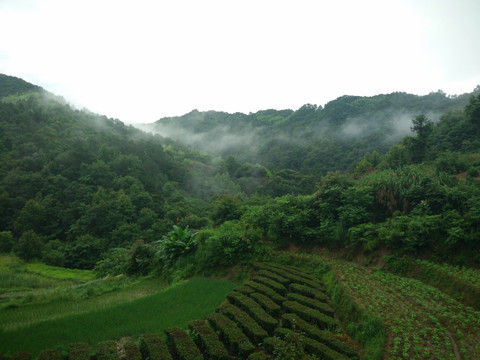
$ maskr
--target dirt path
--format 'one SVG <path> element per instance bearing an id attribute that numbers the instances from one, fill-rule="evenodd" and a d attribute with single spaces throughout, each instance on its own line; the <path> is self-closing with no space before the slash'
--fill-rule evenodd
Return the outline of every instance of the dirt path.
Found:
<path id="1" fill-rule="evenodd" d="M 459 351 L 458 347 L 455 340 L 452 335 L 447 329 L 446 332 L 446 333 L 449 338 L 452 345 L 453 350 L 455 355 L 456 360 L 462 360 L 462 358 Z"/>

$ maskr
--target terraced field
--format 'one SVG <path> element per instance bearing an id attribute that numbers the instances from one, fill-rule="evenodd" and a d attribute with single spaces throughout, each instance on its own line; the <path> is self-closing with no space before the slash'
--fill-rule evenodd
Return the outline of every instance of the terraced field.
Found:
<path id="1" fill-rule="evenodd" d="M 437 289 L 418 280 L 403 277 L 381 271 L 377 271 L 344 261 L 323 259 L 337 275 L 341 283 L 347 292 L 367 314 L 375 314 L 380 317 L 389 330 L 390 334 L 387 346 L 387 359 L 480 359 L 480 312 L 476 311 L 471 307 L 465 305 Z"/>
<path id="2" fill-rule="evenodd" d="M 431 359 L 476 360 L 480 359 L 480 312 L 469 306 L 472 300 L 461 296 L 465 289 L 458 289 L 459 295 L 454 297 L 441 290 L 453 288 L 447 284 L 435 287 L 417 279 L 400 276 L 374 268 L 361 266 L 354 263 L 322 255 L 296 254 L 288 254 L 288 264 L 301 264 L 307 268 L 316 269 L 323 267 L 324 278 L 327 284 L 330 277 L 334 277 L 344 290 L 345 296 L 351 298 L 362 313 L 380 319 L 387 333 L 384 358 L 396 360 L 403 359 L 412 360 Z M 471 293 L 480 291 L 479 285 L 480 271 L 454 268 L 446 265 L 439 266 L 423 262 L 423 266 L 433 267 L 444 272 L 444 282 L 463 283 Z"/>
<path id="3" fill-rule="evenodd" d="M 94 357 L 98 360 L 130 359 L 135 360 L 148 359 L 152 360 L 159 359 L 197 360 L 206 359 L 222 360 L 235 359 L 261 359 L 288 358 L 345 360 L 359 358 L 356 350 L 343 340 L 347 338 L 341 333 L 323 284 L 316 278 L 296 268 L 263 263 L 256 263 L 256 275 L 236 288 L 227 295 L 227 299 L 215 312 L 208 315 L 203 319 L 189 322 L 189 330 L 173 327 L 165 329 L 166 338 L 158 334 L 150 334 L 142 335 L 137 342 L 130 338 L 125 338 L 119 341 L 104 341 L 98 344 L 94 350 L 86 343 L 70 344 L 67 350 L 69 360 L 87 360 Z M 62 360 L 62 351 L 57 348 L 41 351 L 39 359 Z M 17 353 L 11 359 L 26 359 L 29 355 Z"/>

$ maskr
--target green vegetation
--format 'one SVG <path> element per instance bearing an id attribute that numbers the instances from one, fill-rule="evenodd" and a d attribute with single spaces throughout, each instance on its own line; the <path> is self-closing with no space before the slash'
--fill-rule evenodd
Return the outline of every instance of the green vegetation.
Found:
<path id="1" fill-rule="evenodd" d="M 167 340 L 173 348 L 177 358 L 180 360 L 202 360 L 203 358 L 199 350 L 195 345 L 195 344 L 186 331 L 178 327 L 171 327 L 164 329 L 167 336 Z"/>
<path id="2" fill-rule="evenodd" d="M 87 270 L 69 269 L 60 267 L 52 266 L 47 265 L 43 263 L 28 263 L 24 265 L 25 272 L 30 273 L 37 274 L 47 278 L 71 280 L 84 281 L 92 280 L 96 277 L 92 272 Z"/>
<path id="3" fill-rule="evenodd" d="M 225 315 L 237 323 L 238 327 L 245 333 L 254 344 L 260 344 L 264 338 L 268 337 L 268 333 L 251 317 L 247 313 L 243 311 L 239 308 L 231 304 L 227 303 L 228 304 L 222 304 L 219 309 L 219 312 Z"/>
<path id="4" fill-rule="evenodd" d="M 161 333 L 164 328 L 175 325 L 185 327 L 192 319 L 201 318 L 216 308 L 225 299 L 225 294 L 233 289 L 234 284 L 227 281 L 193 278 L 193 279 L 147 296 L 98 310 L 92 309 L 88 312 L 76 315 L 68 315 L 57 319 L 40 322 L 14 330 L 0 332 L 0 337 L 5 345 L 4 350 L 11 352 L 25 350 L 37 355 L 40 350 L 79 341 L 95 344 L 101 341 L 119 338 L 126 335 L 137 336 L 142 333 Z M 23 339 L 29 338 L 28 345 Z"/>
<path id="5" fill-rule="evenodd" d="M 189 323 L 189 327 L 193 334 L 193 338 L 197 345 L 210 359 L 215 360 L 227 360 L 229 357 L 228 351 L 226 349 L 223 343 L 219 340 L 218 336 L 212 328 L 204 321 L 194 321 Z"/>
<path id="6" fill-rule="evenodd" d="M 147 133 L 114 119 L 71 108 L 64 100 L 22 80 L 0 74 L 0 339 L 10 347 L 4 351 L 15 360 L 37 356 L 57 358 L 59 346 L 73 358 L 169 358 L 157 336 L 170 326 L 169 343 L 175 358 L 199 358 L 201 352 L 224 359 L 219 340 L 229 352 L 259 358 L 316 356 L 362 356 L 368 359 L 478 358 L 480 293 L 480 86 L 470 94 L 448 96 L 440 91 L 424 96 L 396 93 L 369 97 L 343 96 L 321 107 L 308 104 L 297 110 L 269 110 L 248 114 L 193 111 L 181 117 L 162 119 L 150 127 L 172 138 Z M 244 281 L 241 285 L 206 278 L 214 276 Z M 20 338 L 29 338 L 30 349 L 20 346 Z M 226 295 L 230 304 L 217 307 Z M 221 334 L 217 342 L 210 326 Z M 195 343 L 201 351 L 186 350 Z M 108 341 L 117 341 L 117 353 Z"/>
<path id="7" fill-rule="evenodd" d="M 115 341 L 111 340 L 106 340 L 108 341 L 103 341 L 97 344 L 97 359 L 100 360 L 119 360 L 119 358 L 117 352 L 117 346 Z"/>
<path id="8" fill-rule="evenodd" d="M 242 357 L 246 357 L 254 351 L 255 347 L 249 340 L 236 324 L 236 323 L 224 315 L 219 313 L 212 313 L 207 316 L 207 319 L 214 329 L 219 333 L 222 340 L 231 350 L 233 353 L 237 354 Z"/>

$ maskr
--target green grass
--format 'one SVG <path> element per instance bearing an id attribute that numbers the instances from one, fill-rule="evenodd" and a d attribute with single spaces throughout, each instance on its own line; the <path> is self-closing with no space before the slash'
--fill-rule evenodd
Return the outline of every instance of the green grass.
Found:
<path id="1" fill-rule="evenodd" d="M 95 279 L 95 274 L 91 271 L 88 270 L 70 269 L 60 267 L 50 266 L 43 263 L 28 263 L 24 265 L 25 272 L 32 273 L 46 277 L 55 279 L 66 280 L 71 280 L 86 281 Z"/>
<path id="2" fill-rule="evenodd" d="M 13 331 L 0 332 L 0 344 L 4 344 L 2 349 L 6 354 L 18 351 L 30 351 L 35 357 L 42 349 L 59 347 L 66 348 L 67 343 L 80 342 L 87 342 L 94 345 L 101 341 L 115 339 L 125 336 L 137 336 L 142 333 L 156 333 L 161 334 L 164 328 L 174 326 L 179 326 L 186 329 L 189 321 L 203 318 L 209 313 L 214 311 L 225 298 L 226 294 L 234 289 L 236 284 L 228 281 L 200 278 L 194 278 L 186 282 L 168 288 L 155 294 L 142 297 L 130 302 L 78 315 L 71 315 L 58 319 L 38 323 Z"/>
<path id="3" fill-rule="evenodd" d="M 57 319 L 69 315 L 76 315 L 102 309 L 132 301 L 138 298 L 155 293 L 166 287 L 165 282 L 157 278 L 142 278 L 135 281 L 125 277 L 117 277 L 91 281 L 83 284 L 42 290 L 31 291 L 18 300 L 11 297 L 0 309 L 0 330 L 7 331 L 17 330 L 23 327 L 29 326 L 42 321 Z"/>
<path id="4" fill-rule="evenodd" d="M 86 282 L 94 279 L 95 275 L 91 271 L 74 269 L 68 269 L 59 267 L 49 266 L 42 263 L 24 263 L 14 256 L 8 255 L 0 255 L 0 302 L 7 300 L 10 297 L 21 297 L 27 295 L 31 297 L 37 294 L 37 290 L 42 289 L 56 289 Z M 32 289 L 33 293 L 27 293 Z"/>

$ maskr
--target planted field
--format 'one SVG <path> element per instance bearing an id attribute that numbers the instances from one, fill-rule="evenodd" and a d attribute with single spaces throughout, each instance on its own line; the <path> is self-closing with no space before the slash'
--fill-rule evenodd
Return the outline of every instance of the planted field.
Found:
<path id="1" fill-rule="evenodd" d="M 116 339 L 122 336 L 137 336 L 142 333 L 162 333 L 164 328 L 171 326 L 180 326 L 185 327 L 192 319 L 201 318 L 210 312 L 214 311 L 225 298 L 225 294 L 233 289 L 234 284 L 226 281 L 199 278 L 195 278 L 186 282 L 152 295 L 144 296 L 135 300 L 107 308 L 78 315 L 71 315 L 57 319 L 32 324 L 13 331 L 0 331 L 0 342 L 2 352 L 28 351 L 36 356 L 43 349 L 60 346 L 64 347 L 70 343 L 81 341 L 93 344 L 107 340 Z"/>
<path id="2" fill-rule="evenodd" d="M 326 294 L 319 295 L 323 286 L 320 281 L 297 269 L 273 266 L 265 264 L 256 264 L 256 268 L 270 267 L 262 275 L 245 282 L 257 288 L 238 285 L 234 292 L 232 283 L 202 279 L 193 279 L 186 283 L 155 295 L 148 296 L 111 309 L 39 324 L 23 329 L 37 333 L 35 343 L 43 348 L 56 347 L 59 343 L 48 343 L 45 334 L 53 336 L 47 329 L 60 329 L 65 336 L 63 344 L 70 343 L 67 353 L 71 354 L 68 359 L 94 356 L 98 359 L 118 359 L 137 360 L 141 358 L 160 359 L 215 359 L 219 360 L 236 359 L 272 359 L 284 356 L 292 356 L 291 351 L 305 355 L 305 359 L 313 358 L 308 353 L 317 358 L 336 359 L 358 359 L 357 351 L 345 342 L 331 311 Z M 20 331 L 3 333 L 1 339 L 12 343 L 28 334 Z M 134 337 L 143 334 L 137 343 L 129 339 L 117 343 L 110 341 L 127 335 Z M 204 299 L 214 293 L 218 294 L 208 313 L 202 312 L 209 308 Z M 309 284 L 314 286 L 312 292 L 297 293 L 295 289 L 299 287 L 298 282 L 302 282 L 301 289 Z M 10 351 L 28 350 L 36 355 L 41 349 L 26 349 L 24 343 L 22 349 L 10 347 Z M 160 336 L 164 330 L 166 335 L 166 340 Z M 45 354 L 54 353 L 50 350 L 44 350 Z M 220 304 L 225 297 L 229 300 Z M 116 351 L 113 344 L 117 344 Z"/>
<path id="3" fill-rule="evenodd" d="M 77 315 L 108 308 L 131 301 L 141 297 L 155 293 L 165 287 L 164 283 L 156 279 L 145 279 L 134 282 L 125 278 L 112 278 L 101 280 L 95 280 L 75 285 L 69 285 L 37 291 L 29 290 L 28 295 L 15 293 L 3 293 L 6 299 L 3 306 L 0 310 L 0 331 L 11 331 L 49 320 L 59 319 L 66 316 Z"/>
<path id="4" fill-rule="evenodd" d="M 347 262 L 322 258 L 334 272 L 346 291 L 365 312 L 381 318 L 389 332 L 386 355 L 388 359 L 480 359 L 480 313 L 456 300 L 437 289 L 418 280 L 398 276 L 380 271 L 375 271 Z"/>

